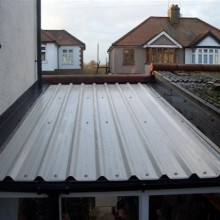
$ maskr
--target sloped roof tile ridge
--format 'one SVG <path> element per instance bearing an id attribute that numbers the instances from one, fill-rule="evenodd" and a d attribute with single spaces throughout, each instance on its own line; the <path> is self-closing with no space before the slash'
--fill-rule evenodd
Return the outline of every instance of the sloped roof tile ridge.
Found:
<path id="1" fill-rule="evenodd" d="M 72 35 L 67 31 L 63 29 L 52 29 L 48 30 L 50 29 L 46 30 L 49 32 L 52 37 L 53 35 L 53 37 L 58 45 L 61 45 L 60 42 L 59 36 L 62 36 L 63 35 L 71 41 L 77 42 L 77 45 L 82 45 L 85 50 L 85 43 L 84 43 L 78 39 L 74 36 Z"/>
<path id="2" fill-rule="evenodd" d="M 58 33 L 63 34 L 70 40 L 76 41 L 77 43 L 83 45 L 84 49 L 85 47 L 85 43 L 84 43 L 74 36 L 64 29 L 50 29 L 52 30 L 48 30 L 52 35 L 54 34 L 50 32 L 60 32 Z M 60 37 L 56 37 L 56 41 L 58 42 L 59 40 L 58 38 Z"/>
<path id="3" fill-rule="evenodd" d="M 149 17 L 142 22 L 134 28 L 128 32 L 112 44 L 112 46 L 114 46 L 119 42 L 129 35 L 133 32 L 135 31 L 151 19 L 158 18 L 164 18 L 162 19 L 166 18 L 166 19 L 169 17 L 164 17 L 160 16 L 162 17 L 155 16 L 151 16 Z"/>
<path id="4" fill-rule="evenodd" d="M 199 43 L 200 42 L 205 38 L 210 35 L 219 43 L 220 43 L 220 40 L 218 36 L 216 36 L 215 32 L 214 34 L 212 30 L 209 30 L 205 32 L 200 34 L 193 39 L 189 45 L 190 46 L 194 46 L 194 45 Z"/>
<path id="5" fill-rule="evenodd" d="M 73 39 L 74 39 L 74 40 L 79 42 L 79 44 L 81 44 L 85 46 L 85 43 L 80 40 L 65 30 L 63 29 L 62 31 L 69 37 Z"/>
<path id="6" fill-rule="evenodd" d="M 41 30 L 43 33 L 43 34 L 47 35 L 47 37 L 53 41 L 57 41 L 56 40 L 48 31 L 50 30 L 41 29 Z"/>
<path id="7" fill-rule="evenodd" d="M 145 44 L 153 39 L 160 34 L 164 32 L 168 35 L 174 39 L 171 35 L 171 34 L 167 32 L 167 30 L 163 28 L 164 29 L 162 29 L 156 33 L 143 44 Z M 179 43 L 178 40 L 177 42 Z M 176 40 L 176 39 L 175 38 L 175 40 Z"/>
<path id="8" fill-rule="evenodd" d="M 153 39 L 158 35 L 163 32 L 166 32 L 167 33 L 165 29 L 163 29 L 161 30 L 156 33 L 145 42 L 144 45 L 148 43 L 147 42 L 151 41 Z"/>
<path id="9" fill-rule="evenodd" d="M 198 18 L 193 18 L 196 19 L 200 22 L 203 23 L 208 26 L 212 29 L 214 29 L 220 33 L 220 29 L 219 29 L 216 27 Z"/>

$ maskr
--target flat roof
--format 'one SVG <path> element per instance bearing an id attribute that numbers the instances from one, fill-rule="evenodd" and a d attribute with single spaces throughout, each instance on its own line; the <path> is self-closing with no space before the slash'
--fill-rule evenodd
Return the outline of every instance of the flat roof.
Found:
<path id="1" fill-rule="evenodd" d="M 128 181 L 134 177 L 142 181 L 158 181 L 165 177 L 170 180 L 186 180 L 196 175 L 200 179 L 214 179 L 220 177 L 220 153 L 218 147 L 213 143 L 169 104 L 148 84 L 105 84 L 94 84 L 87 84 L 51 85 L 44 94 L 38 98 L 37 102 L 0 155 L 0 181 L 8 180 L 19 182 L 30 182 L 40 178 L 42 181 L 61 182 L 71 179 L 77 182 L 95 182 L 102 178 L 108 181 Z"/>

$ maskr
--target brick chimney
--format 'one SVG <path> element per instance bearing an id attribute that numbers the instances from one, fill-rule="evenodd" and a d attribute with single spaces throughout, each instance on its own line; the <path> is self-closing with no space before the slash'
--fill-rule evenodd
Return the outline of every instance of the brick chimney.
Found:
<path id="1" fill-rule="evenodd" d="M 180 7 L 179 9 L 178 5 L 171 5 L 171 6 L 168 10 L 168 16 L 170 20 L 170 23 L 173 24 L 178 24 L 179 22 L 179 18 L 181 17 L 180 14 Z"/>

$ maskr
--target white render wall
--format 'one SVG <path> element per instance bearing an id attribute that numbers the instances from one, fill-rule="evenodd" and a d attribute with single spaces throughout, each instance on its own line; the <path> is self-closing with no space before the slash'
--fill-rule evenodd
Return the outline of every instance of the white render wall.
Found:
<path id="1" fill-rule="evenodd" d="M 196 45 L 199 46 L 220 46 L 220 45 L 216 40 L 209 36 L 204 39 L 198 44 Z"/>
<path id="2" fill-rule="evenodd" d="M 58 46 L 54 43 L 47 43 L 46 46 L 46 57 L 45 61 L 42 62 L 42 70 L 45 71 L 55 71 L 53 70 L 58 69 Z"/>
<path id="3" fill-rule="evenodd" d="M 192 49 L 190 48 L 191 49 L 187 48 L 185 50 L 185 64 L 192 64 Z"/>
<path id="4" fill-rule="evenodd" d="M 59 49 L 59 67 L 57 68 L 62 69 L 81 69 L 80 64 L 80 49 L 81 51 L 80 47 L 76 46 L 61 46 Z M 62 50 L 64 49 L 73 49 L 73 64 L 63 64 L 62 61 Z"/>
<path id="5" fill-rule="evenodd" d="M 32 0 L 21 1 L 15 0 L 0 0 L 0 43 L 1 47 L 0 52 L 0 115 L 6 111 L 25 91 L 37 81 L 37 64 L 35 61 L 37 58 L 37 43 L 36 2 L 38 1 Z"/>

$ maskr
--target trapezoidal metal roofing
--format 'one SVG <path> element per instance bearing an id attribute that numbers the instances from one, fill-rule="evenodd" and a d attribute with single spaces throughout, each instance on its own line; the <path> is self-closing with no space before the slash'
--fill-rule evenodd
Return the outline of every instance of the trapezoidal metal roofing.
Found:
<path id="1" fill-rule="evenodd" d="M 34 181 L 38 176 L 45 181 L 64 181 L 68 178 L 73 178 L 77 181 L 97 181 L 101 176 L 110 181 L 125 181 L 132 177 L 136 177 L 140 180 L 158 180 L 164 175 L 171 179 L 188 179 L 194 174 L 201 178 L 217 178 L 220 174 L 220 154 L 216 146 L 210 141 L 163 99 L 150 85 L 136 84 L 121 84 L 117 84 L 67 85 L 51 85 L 44 94 L 40 97 L 27 117 L 0 155 L 0 182 L 8 177 L 15 181 Z"/>

